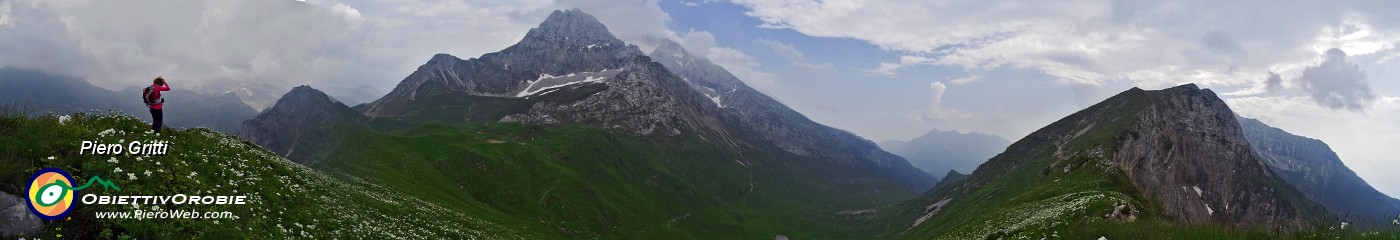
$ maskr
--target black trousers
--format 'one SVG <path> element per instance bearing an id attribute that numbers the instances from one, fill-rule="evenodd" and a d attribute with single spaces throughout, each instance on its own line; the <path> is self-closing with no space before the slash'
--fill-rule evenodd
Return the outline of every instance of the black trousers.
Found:
<path id="1" fill-rule="evenodd" d="M 155 109 L 153 108 L 149 110 L 152 115 L 152 128 L 155 133 L 160 133 L 163 123 L 163 111 L 160 109 Z"/>

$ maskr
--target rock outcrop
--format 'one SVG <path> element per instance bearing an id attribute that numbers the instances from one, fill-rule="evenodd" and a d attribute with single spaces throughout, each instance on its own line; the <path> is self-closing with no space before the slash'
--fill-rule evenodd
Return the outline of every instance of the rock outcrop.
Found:
<path id="1" fill-rule="evenodd" d="M 1222 222 L 1242 226 L 1274 226 L 1301 227 L 1304 223 L 1302 217 L 1313 203 L 1301 198 L 1301 194 L 1272 173 L 1262 159 L 1253 150 L 1228 106 L 1211 91 L 1190 84 L 1156 91 L 1129 91 L 1130 97 L 1146 103 L 1141 109 L 1129 115 L 1121 115 L 1134 123 L 1120 134 L 1107 139 L 1109 143 L 1086 154 L 1099 154 L 1110 159 L 1125 172 L 1144 196 L 1161 202 L 1167 216 L 1177 220 L 1187 222 Z M 1081 122 L 1080 127 L 1093 127 L 1097 124 L 1115 124 L 1115 121 L 1102 122 Z M 1123 110 L 1127 109 L 1100 108 L 1100 110 Z"/>
<path id="2" fill-rule="evenodd" d="M 15 196 L 8 193 L 0 192 L 0 237 L 36 236 L 41 232 L 44 225 L 42 220 L 37 217 L 29 210 L 26 199 Z"/>

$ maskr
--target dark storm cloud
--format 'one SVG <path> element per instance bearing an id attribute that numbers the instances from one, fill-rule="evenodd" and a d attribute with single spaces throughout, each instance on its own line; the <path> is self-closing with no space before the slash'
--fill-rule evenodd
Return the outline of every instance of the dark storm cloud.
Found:
<path id="1" fill-rule="evenodd" d="M 1326 51 L 1323 56 L 1323 60 L 1319 65 L 1306 68 L 1298 80 L 1316 103 L 1333 109 L 1362 110 L 1377 98 L 1370 86 L 1366 75 L 1357 64 L 1348 62 L 1346 53 L 1339 49 L 1334 48 Z"/>
<path id="2" fill-rule="evenodd" d="M 1283 79 L 1280 75 L 1274 72 L 1270 71 L 1269 76 L 1265 82 L 1267 91 L 1277 91 L 1282 89 L 1282 83 Z"/>

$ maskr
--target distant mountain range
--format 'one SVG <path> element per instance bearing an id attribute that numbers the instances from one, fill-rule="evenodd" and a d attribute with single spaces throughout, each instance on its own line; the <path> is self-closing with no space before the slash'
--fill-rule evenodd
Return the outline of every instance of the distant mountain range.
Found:
<path id="1" fill-rule="evenodd" d="M 248 81 L 208 81 L 191 83 L 184 87 L 196 92 L 213 95 L 220 95 L 230 93 L 237 95 L 242 101 L 257 111 L 261 111 L 273 105 L 283 94 L 287 93 L 289 89 L 268 82 Z M 349 86 L 330 85 L 322 87 L 328 91 L 327 95 L 348 106 L 352 106 L 372 101 L 383 95 L 381 91 L 367 85 Z"/>
<path id="2" fill-rule="evenodd" d="M 149 121 L 150 117 L 146 106 L 140 100 L 141 92 L 145 85 L 149 84 L 149 80 L 133 82 L 132 87 L 119 91 L 113 91 L 94 86 L 82 79 L 49 74 L 40 71 L 12 68 L 2 68 L 0 72 L 0 102 L 26 110 L 28 114 L 52 113 L 62 115 L 78 112 L 115 110 Z M 172 127 L 206 127 L 220 132 L 233 133 L 239 129 L 242 121 L 252 118 L 258 113 L 240 101 L 238 96 L 232 93 L 213 95 L 199 93 L 185 89 L 177 83 L 172 83 L 172 91 L 164 92 L 163 97 L 168 101 L 164 104 L 165 114 L 165 125 Z"/>
<path id="3" fill-rule="evenodd" d="M 202 81 L 198 82 L 192 82 L 180 87 L 183 89 L 200 93 L 214 95 L 232 94 L 236 96 L 243 102 L 257 111 L 260 111 L 268 107 L 277 100 L 278 97 L 287 92 L 287 89 L 270 83 L 253 81 Z"/>
<path id="4" fill-rule="evenodd" d="M 950 171 L 956 171 L 960 173 L 970 173 L 985 161 L 1006 149 L 1011 143 L 1005 139 L 992 135 L 976 133 L 961 133 L 953 131 L 942 131 L 934 129 L 925 134 L 908 141 L 892 140 L 879 143 L 881 147 L 890 152 L 905 158 L 913 165 L 931 174 L 944 174 Z"/>

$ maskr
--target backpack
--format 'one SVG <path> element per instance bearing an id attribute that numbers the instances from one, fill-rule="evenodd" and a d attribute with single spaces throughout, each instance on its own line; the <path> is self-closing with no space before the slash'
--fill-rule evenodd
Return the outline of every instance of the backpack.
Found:
<path id="1" fill-rule="evenodd" d="M 142 97 L 144 103 L 148 106 L 153 106 L 157 104 L 163 104 L 163 98 L 155 99 L 155 94 L 154 85 L 148 86 L 143 90 Z"/>

